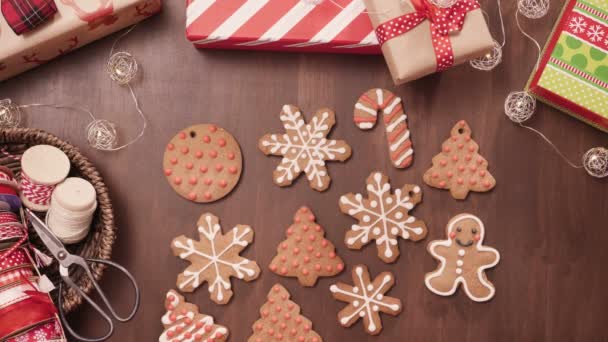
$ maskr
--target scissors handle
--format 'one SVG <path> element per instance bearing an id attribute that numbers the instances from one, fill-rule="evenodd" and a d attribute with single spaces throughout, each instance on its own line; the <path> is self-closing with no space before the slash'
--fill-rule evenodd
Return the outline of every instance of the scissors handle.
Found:
<path id="1" fill-rule="evenodd" d="M 67 285 L 75 290 L 89 304 L 97 311 L 107 324 L 109 328 L 105 335 L 95 338 L 87 338 L 76 333 L 68 323 L 62 305 L 62 284 L 59 285 L 59 298 L 58 303 L 60 316 L 65 328 L 72 336 L 81 341 L 90 342 L 98 342 L 107 340 L 113 334 L 114 326 L 112 318 L 120 322 L 126 322 L 132 319 L 136 314 L 140 304 L 140 289 L 133 275 L 127 269 L 120 265 L 109 260 L 93 259 L 80 259 L 83 261 L 73 263 L 84 269 L 103 302 L 108 309 L 110 313 L 109 315 L 95 302 L 69 277 L 68 270 L 60 267 L 60 273 L 63 280 Z M 131 283 L 135 293 L 135 303 L 129 315 L 125 317 L 119 316 L 116 312 L 103 291 L 95 280 L 91 271 L 86 262 L 100 263 L 117 269 L 127 276 Z"/>

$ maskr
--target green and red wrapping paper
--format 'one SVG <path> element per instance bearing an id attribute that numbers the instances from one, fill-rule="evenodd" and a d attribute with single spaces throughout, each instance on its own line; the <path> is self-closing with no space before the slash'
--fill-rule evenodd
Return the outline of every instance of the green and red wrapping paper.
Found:
<path id="1" fill-rule="evenodd" d="M 608 132 L 608 0 L 568 0 L 543 52 L 538 69 L 532 75 L 527 86 L 527 90 L 541 101 L 557 108 L 597 128 Z"/>

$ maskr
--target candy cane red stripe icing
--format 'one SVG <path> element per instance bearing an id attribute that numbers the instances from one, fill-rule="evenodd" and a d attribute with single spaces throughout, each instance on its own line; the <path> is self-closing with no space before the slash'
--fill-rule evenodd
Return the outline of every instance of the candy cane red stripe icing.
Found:
<path id="1" fill-rule="evenodd" d="M 380 45 L 391 39 L 405 34 L 426 20 L 430 20 L 431 35 L 432 43 L 436 57 L 437 71 L 441 71 L 451 67 L 454 63 L 454 55 L 449 36 L 450 33 L 460 31 L 463 27 L 466 14 L 471 11 L 480 8 L 479 3 L 475 0 L 459 0 L 452 6 L 448 8 L 441 8 L 432 4 L 427 0 L 411 0 L 415 8 L 415 12 L 406 14 L 387 21 L 379 25 L 375 31 Z"/>
<path id="2" fill-rule="evenodd" d="M 359 98 L 354 110 L 354 123 L 361 129 L 370 129 L 377 123 L 377 113 L 380 109 L 384 114 L 383 120 L 385 125 L 386 135 L 389 151 L 389 155 L 394 166 L 398 168 L 404 168 L 410 165 L 412 161 L 413 150 L 410 138 L 410 133 L 407 124 L 407 117 L 405 114 L 401 99 L 391 92 L 378 88 L 369 90 Z"/>

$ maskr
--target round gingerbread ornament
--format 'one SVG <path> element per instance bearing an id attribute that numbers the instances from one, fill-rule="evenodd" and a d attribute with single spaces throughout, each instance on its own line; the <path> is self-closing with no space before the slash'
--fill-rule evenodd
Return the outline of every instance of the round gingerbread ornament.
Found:
<path id="1" fill-rule="evenodd" d="M 232 135 L 222 128 L 212 124 L 199 124 L 181 130 L 166 146 L 163 162 L 164 173 L 169 183 L 176 192 L 183 197 L 192 201 L 200 203 L 212 202 L 222 198 L 232 191 L 239 181 L 242 169 L 242 154 L 238 143 Z"/>

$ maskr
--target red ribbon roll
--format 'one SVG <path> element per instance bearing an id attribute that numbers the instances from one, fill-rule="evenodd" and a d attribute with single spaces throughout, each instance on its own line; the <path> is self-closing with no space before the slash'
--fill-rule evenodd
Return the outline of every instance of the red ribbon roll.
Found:
<path id="1" fill-rule="evenodd" d="M 463 27 L 466 14 L 471 11 L 480 8 L 479 3 L 475 0 L 459 0 L 452 6 L 448 8 L 444 8 L 438 7 L 432 4 L 427 0 L 410 0 L 415 8 L 414 12 L 397 17 L 379 25 L 375 31 L 381 46 L 386 41 L 399 36 L 408 32 L 426 20 L 430 20 L 431 35 L 432 43 L 436 57 L 437 71 L 442 71 L 451 67 L 454 63 L 454 55 L 449 36 L 451 32 L 459 32 Z"/>

